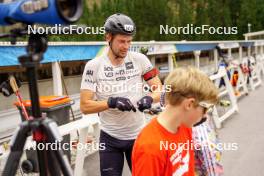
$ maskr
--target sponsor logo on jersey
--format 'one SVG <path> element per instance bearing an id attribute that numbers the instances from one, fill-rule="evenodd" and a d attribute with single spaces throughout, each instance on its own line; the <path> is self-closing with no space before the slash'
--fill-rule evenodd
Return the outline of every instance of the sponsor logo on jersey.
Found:
<path id="1" fill-rule="evenodd" d="M 134 74 L 139 72 L 139 70 L 138 69 L 134 69 L 132 70 L 126 70 L 126 74 Z"/>
<path id="2" fill-rule="evenodd" d="M 138 72 L 137 74 L 131 75 L 130 75 L 128 79 L 129 79 L 136 77 L 141 75 L 139 74 Z"/>
<path id="3" fill-rule="evenodd" d="M 124 75 L 125 73 L 125 69 L 124 71 L 123 69 L 118 71 L 114 74 L 119 75 Z"/>
<path id="4" fill-rule="evenodd" d="M 116 81 L 118 81 L 126 80 L 126 77 L 122 76 L 124 77 L 118 77 L 117 76 Z"/>
<path id="5" fill-rule="evenodd" d="M 127 70 L 132 69 L 134 69 L 133 63 L 132 62 L 129 62 L 125 63 L 125 65 Z"/>
<path id="6" fill-rule="evenodd" d="M 105 76 L 109 78 L 109 77 L 113 77 L 114 75 L 113 71 L 113 67 L 109 66 L 104 66 L 104 72 Z"/>
<path id="7" fill-rule="evenodd" d="M 113 71 L 113 67 L 109 66 L 105 66 L 104 69 L 104 71 Z"/>
<path id="8" fill-rule="evenodd" d="M 153 68 L 153 66 L 149 66 L 146 70 L 146 73 L 152 70 Z"/>
<path id="9" fill-rule="evenodd" d="M 113 77 L 114 73 L 113 75 L 113 72 L 106 72 L 104 73 L 106 77 Z"/>
<path id="10" fill-rule="evenodd" d="M 91 83 L 94 84 L 95 82 L 89 79 L 85 79 L 86 84 L 87 83 Z"/>
<path id="11" fill-rule="evenodd" d="M 113 78 L 109 79 L 104 79 L 106 78 L 102 79 L 99 78 L 99 81 L 106 82 L 110 82 L 115 80 Z"/>
<path id="12" fill-rule="evenodd" d="M 86 75 L 86 76 L 90 76 L 88 75 L 93 76 L 93 71 L 91 70 L 87 70 Z"/>

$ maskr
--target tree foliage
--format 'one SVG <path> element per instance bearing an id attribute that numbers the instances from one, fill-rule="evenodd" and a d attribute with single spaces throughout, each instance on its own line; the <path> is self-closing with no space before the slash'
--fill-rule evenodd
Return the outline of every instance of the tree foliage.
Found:
<path id="1" fill-rule="evenodd" d="M 89 8 L 86 2 L 84 9 L 84 13 L 78 24 L 83 24 L 92 27 L 101 27 L 108 16 L 114 13 L 123 13 L 128 15 L 135 21 L 137 28 L 137 33 L 134 40 L 143 41 L 156 40 L 156 41 L 179 40 L 228 40 L 243 39 L 243 34 L 248 32 L 248 23 L 251 23 L 251 32 L 261 30 L 264 28 L 264 0 L 254 0 L 250 1 L 246 0 L 170 0 L 129 0 L 102 0 L 94 2 Z M 183 27 L 189 24 L 196 26 L 209 25 L 215 27 L 238 27 L 238 34 L 228 35 L 210 34 L 206 33 L 202 35 L 192 34 L 167 34 L 169 35 L 160 34 L 160 25 L 167 25 L 171 27 Z M 99 34 L 84 34 L 82 35 L 60 36 L 54 36 L 50 38 L 59 41 L 100 41 L 104 40 L 104 36 Z"/>

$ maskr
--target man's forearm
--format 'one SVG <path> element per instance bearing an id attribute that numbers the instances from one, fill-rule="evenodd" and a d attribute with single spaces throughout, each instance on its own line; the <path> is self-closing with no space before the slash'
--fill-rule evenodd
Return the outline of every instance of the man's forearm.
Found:
<path id="1" fill-rule="evenodd" d="M 109 109 L 108 105 L 106 100 L 102 101 L 87 100 L 82 102 L 81 101 L 81 105 L 80 108 L 83 114 L 87 114 L 96 113 L 107 110 L 108 109 Z"/>
<path id="2" fill-rule="evenodd" d="M 153 99 L 153 103 L 157 103 L 161 101 L 160 100 L 161 92 L 157 90 L 157 91 L 152 92 L 150 95 Z"/>
<path id="3" fill-rule="evenodd" d="M 155 77 L 152 79 L 148 81 L 147 82 L 150 87 L 151 87 L 152 93 L 149 94 L 149 97 L 150 95 L 153 99 L 153 103 L 156 103 L 160 101 L 160 98 L 162 90 L 163 85 L 162 84 L 159 78 L 158 77 L 157 75 L 156 77 Z"/>

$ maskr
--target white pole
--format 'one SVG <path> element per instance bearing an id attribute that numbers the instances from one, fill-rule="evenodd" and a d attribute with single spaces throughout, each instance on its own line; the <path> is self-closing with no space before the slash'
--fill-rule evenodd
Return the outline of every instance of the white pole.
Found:
<path id="1" fill-rule="evenodd" d="M 199 50 L 197 50 L 193 52 L 195 57 L 195 67 L 199 69 L 200 67 L 200 57 L 201 51 Z"/>
<path id="2" fill-rule="evenodd" d="M 239 61 L 241 64 L 243 56 L 243 50 L 241 45 L 239 48 Z"/>
<path id="3" fill-rule="evenodd" d="M 52 63 L 52 67 L 53 83 L 53 91 L 54 95 L 62 95 L 63 93 L 62 85 L 61 72 L 59 65 L 59 63 L 58 62 L 54 62 Z"/>
<path id="4" fill-rule="evenodd" d="M 215 67 L 215 71 L 219 70 L 218 69 L 218 53 L 216 49 L 214 49 L 214 59 Z"/>
<path id="5" fill-rule="evenodd" d="M 246 42 L 248 40 L 248 36 L 246 34 L 245 38 Z"/>
<path id="6" fill-rule="evenodd" d="M 81 148 L 83 149 L 78 149 L 78 146 L 77 149 L 76 159 L 74 171 L 74 176 L 78 176 L 82 175 L 83 171 L 83 169 L 85 158 L 85 147 Z M 87 143 L 86 142 L 88 131 L 89 128 L 87 126 L 86 128 L 82 128 L 80 131 L 80 135 L 79 140 L 80 144 L 84 145 L 83 146 Z M 92 146 L 91 148 L 93 148 Z"/>
<path id="7" fill-rule="evenodd" d="M 228 57 L 231 58 L 232 54 L 232 49 L 230 48 L 228 48 Z"/>
<path id="8" fill-rule="evenodd" d="M 256 56 L 258 53 L 258 46 L 254 46 L 256 47 L 254 49 L 256 50 L 254 51 Z"/>
<path id="9" fill-rule="evenodd" d="M 154 68 L 155 66 L 155 56 L 154 55 L 150 57 L 150 60 Z"/>
<path id="10" fill-rule="evenodd" d="M 169 72 L 173 71 L 174 68 L 173 63 L 173 57 L 172 59 L 173 55 L 174 54 L 168 54 L 168 62 Z"/>
<path id="11" fill-rule="evenodd" d="M 248 57 L 251 56 L 251 47 L 250 45 L 247 49 L 247 55 Z"/>

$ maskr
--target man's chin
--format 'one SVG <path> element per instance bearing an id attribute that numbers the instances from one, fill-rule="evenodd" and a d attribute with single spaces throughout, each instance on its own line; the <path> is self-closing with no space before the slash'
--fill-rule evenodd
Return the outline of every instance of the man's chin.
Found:
<path id="1" fill-rule="evenodd" d="M 115 59 L 121 60 L 125 58 L 127 56 L 125 55 L 126 56 L 121 55 L 117 55 L 119 56 Z"/>
<path id="2" fill-rule="evenodd" d="M 120 51 L 119 54 L 120 56 L 125 57 L 127 56 L 128 51 L 122 51 L 124 52 Z"/>
<path id="3" fill-rule="evenodd" d="M 121 59 L 122 58 L 125 58 L 127 55 L 127 53 L 123 53 L 125 54 L 120 54 Z"/>

